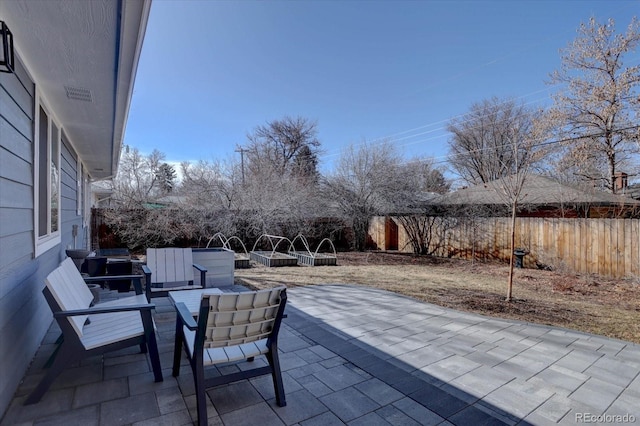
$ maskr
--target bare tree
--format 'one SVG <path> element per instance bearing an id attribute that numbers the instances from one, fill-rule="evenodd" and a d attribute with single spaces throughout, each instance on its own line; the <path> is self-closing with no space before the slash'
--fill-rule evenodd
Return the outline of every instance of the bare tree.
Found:
<path id="1" fill-rule="evenodd" d="M 175 181 L 176 175 L 174 168 L 166 163 L 164 154 L 157 150 L 146 156 L 141 154 L 138 149 L 126 147 L 122 153 L 117 176 L 112 181 L 113 200 L 112 209 L 105 210 L 104 214 L 106 222 L 122 241 L 132 248 L 143 248 L 161 245 L 170 245 L 182 240 L 192 238 L 199 229 L 190 219 L 188 207 L 175 202 L 172 206 L 162 206 L 156 202 L 163 196 L 177 188 Z"/>
<path id="2" fill-rule="evenodd" d="M 640 133 L 637 121 L 640 110 L 640 98 L 638 91 L 640 84 L 640 65 L 624 66 L 625 55 L 635 51 L 640 41 L 640 27 L 637 19 L 633 18 L 625 33 L 616 35 L 614 22 L 611 18 L 604 24 L 599 24 L 593 19 L 580 25 L 577 38 L 561 51 L 562 66 L 552 74 L 550 84 L 561 84 L 564 89 L 554 96 L 553 119 L 557 126 L 558 139 L 572 139 L 563 145 L 561 168 L 572 170 L 575 175 L 593 183 L 599 183 L 610 192 L 615 192 L 614 177 L 621 167 L 632 167 L 630 161 L 640 150 Z"/>
<path id="3" fill-rule="evenodd" d="M 318 154 L 321 142 L 317 139 L 317 123 L 302 117 L 287 117 L 282 119 L 272 121 L 264 125 L 258 126 L 252 133 L 247 136 L 249 142 L 247 148 L 243 149 L 247 154 L 247 165 L 248 171 L 257 175 L 263 175 L 264 169 L 275 170 L 279 175 L 290 174 L 306 176 L 316 179 L 317 175 Z"/>
<path id="4" fill-rule="evenodd" d="M 263 174 L 259 176 L 253 175 L 243 186 L 239 204 L 244 223 L 244 232 L 248 239 L 255 238 L 264 233 L 281 235 L 292 238 L 299 233 L 309 233 L 313 227 L 313 221 L 318 218 L 323 210 L 320 206 L 322 202 L 314 185 L 309 185 L 306 181 L 280 175 L 272 171 L 262 170 Z"/>
<path id="5" fill-rule="evenodd" d="M 470 112 L 461 119 L 453 119 L 447 128 L 454 134 L 450 142 L 450 161 L 454 169 L 469 183 L 484 184 L 493 188 L 501 197 L 511 211 L 510 264 L 506 300 L 510 301 L 512 297 L 516 218 L 526 178 L 533 164 L 540 160 L 542 149 L 536 149 L 544 139 L 540 135 L 547 137 L 546 126 L 539 124 L 542 114 L 512 100 L 501 100 L 493 98 L 471 106 Z"/>
<path id="6" fill-rule="evenodd" d="M 442 194 L 450 191 L 451 183 L 444 177 L 444 167 L 440 167 L 436 166 L 434 160 L 430 158 L 414 158 L 401 165 L 401 171 L 408 183 L 407 187 L 411 192 L 406 199 L 410 202 L 415 198 L 414 195 L 421 193 Z"/>
<path id="7" fill-rule="evenodd" d="M 403 228 L 414 253 L 422 255 L 431 255 L 438 251 L 443 245 L 446 232 L 455 222 L 454 218 L 442 216 L 434 216 L 434 207 L 430 202 L 438 195 L 447 192 L 451 185 L 445 178 L 442 171 L 436 167 L 432 159 L 415 159 L 403 164 L 398 164 L 398 170 L 393 174 L 396 182 L 391 182 L 393 187 L 388 196 L 390 207 L 394 214 L 395 218 Z"/>
<path id="8" fill-rule="evenodd" d="M 121 201 L 111 218 L 110 223 L 124 241 L 133 246 L 144 244 L 156 245 L 200 241 L 220 231 L 228 235 L 239 234 L 244 240 L 254 238 L 263 233 L 275 233 L 292 237 L 299 232 L 311 234 L 314 227 L 314 220 L 324 211 L 323 202 L 318 195 L 317 155 L 320 144 L 316 137 L 316 124 L 305 119 L 287 117 L 257 128 L 249 138 L 249 147 L 241 153 L 246 154 L 247 170 L 243 170 L 244 165 L 234 159 L 212 162 L 202 161 L 192 164 L 188 162 L 181 164 L 182 181 L 179 186 L 175 184 L 175 170 L 164 162 L 164 155 L 157 151 L 146 158 L 135 149 L 126 151 L 121 162 L 121 173 L 115 181 L 114 190 Z M 171 191 L 177 195 L 167 203 L 159 204 L 154 202 Z"/>
<path id="9" fill-rule="evenodd" d="M 515 241 L 516 219 L 520 203 L 526 194 L 523 191 L 527 177 L 533 164 L 543 155 L 543 151 L 536 151 L 535 137 L 532 133 L 527 139 L 511 139 L 506 142 L 511 150 L 513 150 L 513 157 L 515 161 L 513 165 L 514 171 L 511 175 L 488 183 L 501 197 L 506 205 L 510 208 L 511 217 L 510 236 L 510 262 L 507 288 L 506 301 L 511 301 L 513 292 L 513 281 L 515 258 Z M 513 135 L 519 135 L 519 131 L 515 131 Z"/>
<path id="10" fill-rule="evenodd" d="M 248 145 L 242 149 L 243 161 L 243 185 L 238 205 L 243 217 L 243 232 L 248 240 L 256 237 L 263 233 L 278 234 L 292 237 L 298 232 L 311 232 L 313 219 L 318 216 L 317 202 L 318 164 L 318 155 L 321 144 L 317 138 L 317 123 L 302 117 L 287 117 L 257 127 L 248 136 Z"/>
<path id="11" fill-rule="evenodd" d="M 354 233 L 354 245 L 357 250 L 365 250 L 370 221 L 373 216 L 389 213 L 393 208 L 397 195 L 396 190 L 405 191 L 398 185 L 403 185 L 408 188 L 403 178 L 402 167 L 402 159 L 399 153 L 391 143 L 387 141 L 375 145 L 365 142 L 353 144 L 344 149 L 338 161 L 335 171 L 324 179 L 324 191 L 327 199 L 331 200 L 344 220 L 351 225 Z"/>
<path id="12" fill-rule="evenodd" d="M 487 183 L 514 173 L 517 163 L 526 162 L 527 158 L 518 158 L 513 155 L 527 155 L 527 152 L 514 151 L 511 144 L 513 140 L 521 140 L 528 138 L 528 134 L 531 130 L 536 113 L 532 110 L 512 99 L 500 99 L 496 97 L 473 104 L 470 108 L 469 112 L 458 118 L 451 119 L 447 128 L 452 134 L 449 144 L 449 161 L 454 170 L 467 182 L 471 184 Z"/>
<path id="13" fill-rule="evenodd" d="M 175 205 L 152 208 L 142 206 L 135 208 L 125 208 L 121 207 L 104 210 L 105 221 L 111 229 L 129 248 L 134 250 L 188 243 L 192 240 L 197 238 L 200 231 L 196 222 L 191 220 L 194 212 L 188 206 L 177 204 Z"/>
<path id="14" fill-rule="evenodd" d="M 195 237 L 200 241 L 206 241 L 218 231 L 228 236 L 235 235 L 238 231 L 238 212 L 241 207 L 243 189 L 240 165 L 232 159 L 211 162 L 201 160 L 196 163 L 182 162 L 181 167 L 183 177 L 181 188 L 181 193 L 190 209 L 185 213 L 191 216 L 190 221 L 195 224 L 198 230 Z"/>
<path id="15" fill-rule="evenodd" d="M 181 163 L 182 179 L 181 191 L 191 204 L 197 207 L 215 210 L 224 209 L 238 209 L 242 190 L 242 179 L 240 165 L 233 159 L 211 161 L 201 160 L 195 163 L 185 162 Z"/>
<path id="16" fill-rule="evenodd" d="M 405 214 L 398 215 L 397 219 L 402 226 L 407 236 L 408 242 L 412 247 L 414 254 L 425 255 L 435 255 L 441 251 L 445 246 L 447 233 L 456 227 L 460 221 L 456 216 L 434 216 L 428 211 L 423 213 Z"/>
<path id="17" fill-rule="evenodd" d="M 161 174 L 160 170 L 164 163 L 165 155 L 157 150 L 155 150 L 149 155 L 145 156 L 139 152 L 137 148 L 130 149 L 127 145 L 121 155 L 117 176 L 112 181 L 111 185 L 115 200 L 120 206 L 129 207 L 139 207 L 143 203 L 152 201 L 159 196 L 163 195 L 163 189 L 158 179 Z"/>
<path id="18" fill-rule="evenodd" d="M 317 196 L 316 188 L 306 180 L 289 174 L 280 174 L 272 164 L 267 163 L 249 173 L 243 181 L 241 167 L 236 160 L 212 162 L 201 161 L 195 164 L 183 163 L 182 168 L 184 177 L 182 191 L 192 209 L 197 209 L 200 214 L 191 220 L 200 223 L 201 229 L 206 229 L 209 236 L 217 232 L 221 232 L 228 236 L 237 235 L 247 243 L 265 233 L 283 235 L 292 237 L 299 232 L 310 234 L 312 220 L 318 216 L 320 200 Z"/>

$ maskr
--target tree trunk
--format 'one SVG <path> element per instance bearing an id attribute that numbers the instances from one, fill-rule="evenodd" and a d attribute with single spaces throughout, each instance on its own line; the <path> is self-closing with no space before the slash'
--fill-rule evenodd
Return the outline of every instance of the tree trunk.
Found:
<path id="1" fill-rule="evenodd" d="M 615 152 L 612 148 L 609 152 L 607 152 L 608 159 L 609 177 L 610 189 L 612 193 L 616 194 L 617 192 L 615 177 L 616 171 L 616 163 Z"/>
<path id="2" fill-rule="evenodd" d="M 512 297 L 513 276 L 514 270 L 514 261 L 515 239 L 515 227 L 516 223 L 517 203 L 515 200 L 512 205 L 511 229 L 510 244 L 510 260 L 508 282 L 506 301 L 511 303 Z"/>

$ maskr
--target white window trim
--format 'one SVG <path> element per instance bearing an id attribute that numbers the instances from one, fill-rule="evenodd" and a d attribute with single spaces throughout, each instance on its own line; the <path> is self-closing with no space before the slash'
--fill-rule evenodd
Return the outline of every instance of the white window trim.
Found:
<path id="1" fill-rule="evenodd" d="M 84 190 L 84 178 L 83 174 L 84 170 L 83 163 L 81 162 L 79 154 L 76 154 L 78 157 L 76 164 L 76 173 L 77 171 L 76 180 L 76 212 L 77 216 L 82 216 L 84 210 L 83 206 Z"/>
<path id="2" fill-rule="evenodd" d="M 60 123 L 46 103 L 36 84 L 35 112 L 34 113 L 34 156 L 33 160 L 34 180 L 34 188 L 33 192 L 34 198 L 34 256 L 37 257 L 49 250 L 57 245 L 61 244 L 61 178 L 59 182 L 58 198 L 57 203 L 59 210 L 57 231 L 49 233 L 43 236 L 39 236 L 39 214 L 40 210 L 39 199 L 39 165 L 40 143 L 39 137 L 40 133 L 40 124 L 39 111 L 41 106 L 49 116 L 48 134 L 51 135 L 51 124 L 53 121 L 58 129 L 57 142 L 58 146 L 57 153 L 58 158 L 57 163 L 61 170 L 61 143 L 62 127 L 58 124 Z M 46 188 L 48 195 L 47 200 L 50 200 L 50 173 L 47 182 Z M 47 148 L 49 151 L 46 158 L 51 159 L 51 144 L 47 143 Z"/>
<path id="3" fill-rule="evenodd" d="M 86 247 L 92 248 L 92 245 L 90 228 L 91 220 L 91 215 L 90 194 L 91 186 L 89 177 L 87 173 L 85 173 L 82 180 L 84 200 L 83 198 L 83 223 L 82 223 L 84 235 L 86 236 Z"/>

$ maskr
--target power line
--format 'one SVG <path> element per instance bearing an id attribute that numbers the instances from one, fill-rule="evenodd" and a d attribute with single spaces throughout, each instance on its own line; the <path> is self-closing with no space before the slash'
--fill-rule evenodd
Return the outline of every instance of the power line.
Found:
<path id="1" fill-rule="evenodd" d="M 444 164 L 448 162 L 451 157 L 457 157 L 469 155 L 476 153 L 480 153 L 486 150 L 492 150 L 498 148 L 503 148 L 511 145 L 509 142 L 501 145 L 496 145 L 489 147 L 484 147 L 458 154 L 435 157 L 431 157 L 420 159 L 409 160 L 406 163 L 425 161 L 431 161 L 435 164 Z M 535 148 L 568 142 L 572 142 L 589 138 L 605 136 L 605 132 L 594 133 L 555 140 L 536 143 L 532 144 L 529 148 Z M 636 129 L 634 130 L 640 129 L 640 124 L 614 130 L 613 133 Z"/>
<path id="2" fill-rule="evenodd" d="M 374 138 L 369 142 L 364 142 L 352 145 L 359 146 L 368 143 L 374 145 L 386 142 L 392 143 L 413 138 L 419 136 L 446 130 L 446 126 L 442 126 L 418 133 L 401 137 L 396 137 L 419 130 L 447 123 L 453 120 L 466 117 L 471 116 L 472 112 L 467 112 L 445 119 L 440 120 L 413 128 L 395 133 L 387 136 Z M 537 90 L 521 96 L 506 98 L 501 102 L 495 106 L 503 105 L 511 101 L 527 98 L 527 97 L 548 91 L 553 88 L 549 87 L 544 89 Z M 334 152 L 329 153 L 319 156 L 319 158 L 325 158 L 334 157 L 340 155 L 340 150 L 333 150 Z M 547 97 L 535 99 L 521 105 L 528 105 L 544 101 Z M 429 140 L 433 140 L 438 138 L 431 138 L 424 140 L 416 141 L 400 145 L 405 146 L 420 143 Z M 477 117 L 461 120 L 461 124 L 468 122 L 475 121 Z"/>

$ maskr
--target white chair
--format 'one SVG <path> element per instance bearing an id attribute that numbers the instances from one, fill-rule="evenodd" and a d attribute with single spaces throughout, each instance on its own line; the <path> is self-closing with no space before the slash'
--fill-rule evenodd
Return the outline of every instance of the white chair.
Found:
<path id="1" fill-rule="evenodd" d="M 286 290 L 283 286 L 275 289 L 250 292 L 213 294 L 202 293 L 197 321 L 184 303 L 176 303 L 177 321 L 174 354 L 173 376 L 178 377 L 180 370 L 180 362 L 183 345 L 193 373 L 196 391 L 198 419 L 198 425 L 207 425 L 206 389 L 218 385 L 267 374 L 272 374 L 276 401 L 279 406 L 285 406 L 286 402 L 278 354 L 277 339 L 287 299 Z M 250 361 L 262 354 L 266 357 L 269 365 L 214 377 L 205 377 L 205 369 L 214 367 L 219 364 L 245 360 Z"/>
<path id="2" fill-rule="evenodd" d="M 56 320 L 62 331 L 62 342 L 52 357 L 52 363 L 44 377 L 27 399 L 24 404 L 32 404 L 39 401 L 58 375 L 69 365 L 83 358 L 108 352 L 135 345 L 140 345 L 142 352 L 146 352 L 148 348 L 155 379 L 157 383 L 163 380 L 151 310 L 156 306 L 149 303 L 142 290 L 139 280 L 142 276 L 128 276 L 139 281 L 135 284 L 137 295 L 91 306 L 94 297 L 71 259 L 67 258 L 53 271 L 46 278 L 46 285 L 43 292 Z M 107 277 L 119 279 L 123 277 Z"/>
<path id="3" fill-rule="evenodd" d="M 153 297 L 166 297 L 169 291 L 198 289 L 203 287 L 194 284 L 194 268 L 200 272 L 200 283 L 206 287 L 206 277 L 207 269 L 197 264 L 193 264 L 192 248 L 149 248 L 146 252 L 146 265 L 143 265 L 143 269 L 146 279 L 146 284 L 145 288 L 148 301 Z"/>

